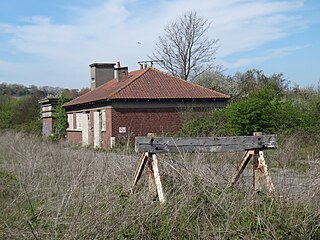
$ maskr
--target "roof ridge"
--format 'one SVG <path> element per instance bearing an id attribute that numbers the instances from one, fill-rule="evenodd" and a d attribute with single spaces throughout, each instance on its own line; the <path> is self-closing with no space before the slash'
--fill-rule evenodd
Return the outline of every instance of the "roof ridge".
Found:
<path id="1" fill-rule="evenodd" d="M 120 88 L 115 91 L 115 92 L 109 95 L 111 96 L 107 99 L 111 99 L 112 98 L 121 91 L 126 88 L 134 82 L 143 75 L 151 68 L 149 67 L 147 68 L 145 68 L 147 69 L 143 71 L 139 74 L 133 79 Z M 135 70 L 138 71 L 140 70 Z"/>
<path id="2" fill-rule="evenodd" d="M 195 86 L 200 87 L 204 89 L 209 90 L 218 94 L 225 96 L 226 98 L 230 98 L 232 97 L 228 95 L 217 91 L 206 87 L 200 85 L 192 82 L 170 74 L 166 72 L 164 72 L 158 69 L 151 67 L 149 67 L 161 73 L 168 75 L 170 77 L 176 78 L 177 80 L 181 80 L 186 82 L 187 83 Z"/>
<path id="3" fill-rule="evenodd" d="M 68 102 L 64 103 L 63 106 L 68 105 L 77 99 L 81 97 L 82 99 L 82 97 L 87 95 L 92 92 L 92 91 L 96 89 L 96 88 L 92 90 L 91 89 L 87 92 L 81 95 L 80 95 L 73 99 Z"/>
<path id="4" fill-rule="evenodd" d="M 203 88 L 207 90 L 209 90 L 218 94 L 224 96 L 228 98 L 230 98 L 232 97 L 228 95 L 215 90 L 211 89 L 195 83 L 186 81 L 189 83 L 196 86 Z"/>
<path id="5" fill-rule="evenodd" d="M 81 97 L 81 98 L 86 96 L 86 95 L 90 94 L 95 91 L 96 91 L 101 88 L 103 88 L 104 84 L 105 84 L 112 81 L 116 79 L 117 78 L 115 78 L 108 80 L 108 81 L 101 85 L 93 89 L 91 89 L 87 92 L 79 96 L 78 96 L 70 101 L 62 105 L 69 105 L 69 103 L 71 103 L 75 100 Z"/>

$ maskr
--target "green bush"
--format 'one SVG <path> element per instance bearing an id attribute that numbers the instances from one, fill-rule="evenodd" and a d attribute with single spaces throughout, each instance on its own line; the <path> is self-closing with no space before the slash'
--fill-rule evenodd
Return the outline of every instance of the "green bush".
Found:
<path id="1" fill-rule="evenodd" d="M 39 106 L 37 97 L 33 96 L 25 96 L 18 99 L 7 96 L 0 96 L 0 129 L 14 129 L 20 131 L 31 133 L 38 135 L 42 134 L 41 133 L 40 105 Z"/>
<path id="2" fill-rule="evenodd" d="M 66 130 L 68 126 L 65 109 L 63 108 L 63 104 L 67 102 L 68 100 L 65 94 L 61 94 L 60 98 L 59 98 L 58 102 L 54 116 L 55 117 L 55 121 L 53 133 L 52 140 L 58 140 L 64 138 L 66 134 Z"/>
<path id="3" fill-rule="evenodd" d="M 319 90 L 320 89 L 316 90 L 312 88 L 309 88 L 305 89 L 295 89 L 289 96 L 293 103 L 295 108 L 300 112 L 299 116 L 301 121 L 300 130 L 310 133 L 320 133 L 320 94 Z"/>
<path id="4" fill-rule="evenodd" d="M 273 89 L 270 87 L 266 87 L 251 93 L 247 99 L 233 103 L 226 109 L 228 119 L 227 124 L 230 132 L 235 135 L 250 135 L 254 132 L 260 131 L 266 133 L 276 133 L 282 131 L 289 131 L 297 127 L 300 123 L 299 117 L 300 113 L 293 106 L 291 101 L 285 99 Z"/>
<path id="5" fill-rule="evenodd" d="M 226 126 L 227 120 L 226 111 L 223 109 L 215 109 L 217 110 L 212 110 L 209 114 L 204 116 L 200 116 L 197 114 L 191 114 L 188 119 L 185 123 L 182 128 L 177 134 L 179 136 L 191 136 L 195 137 L 200 136 L 221 136 L 226 135 L 228 134 L 227 125 Z"/>

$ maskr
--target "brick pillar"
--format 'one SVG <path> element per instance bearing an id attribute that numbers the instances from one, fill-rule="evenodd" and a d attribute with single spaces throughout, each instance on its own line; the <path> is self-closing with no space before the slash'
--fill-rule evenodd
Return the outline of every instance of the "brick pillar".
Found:
<path id="1" fill-rule="evenodd" d="M 41 109 L 42 129 L 42 133 L 44 137 L 48 137 L 53 132 L 54 122 L 55 121 L 54 116 L 55 109 L 57 105 L 59 98 L 50 98 L 49 97 L 39 100 L 39 102 L 41 105 Z"/>

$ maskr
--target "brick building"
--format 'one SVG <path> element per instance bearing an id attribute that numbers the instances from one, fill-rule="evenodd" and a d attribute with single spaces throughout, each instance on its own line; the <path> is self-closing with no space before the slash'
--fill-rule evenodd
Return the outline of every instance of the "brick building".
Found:
<path id="1" fill-rule="evenodd" d="M 150 132 L 159 134 L 159 135 L 176 132 L 181 127 L 182 121 L 181 112 L 191 107 L 198 109 L 204 109 L 204 107 L 224 107 L 230 97 L 216 91 L 208 89 L 192 83 L 172 76 L 152 67 L 145 67 L 141 66 L 139 70 L 128 72 L 128 67 L 121 67 L 119 62 L 116 68 L 114 63 L 94 63 L 90 65 L 91 69 L 91 91 L 69 102 L 64 105 L 67 115 L 69 126 L 67 130 L 67 139 L 71 142 L 84 145 L 92 145 L 95 147 L 109 147 L 118 142 L 136 136 L 144 136 Z"/>

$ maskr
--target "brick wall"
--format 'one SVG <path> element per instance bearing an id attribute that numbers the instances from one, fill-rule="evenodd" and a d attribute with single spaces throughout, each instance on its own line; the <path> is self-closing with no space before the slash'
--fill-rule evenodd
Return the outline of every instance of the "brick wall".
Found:
<path id="1" fill-rule="evenodd" d="M 147 108 L 140 109 L 126 108 L 105 108 L 106 118 L 106 131 L 101 132 L 101 147 L 110 147 L 110 137 L 116 137 L 116 143 L 123 142 L 123 143 L 127 141 L 129 136 L 132 141 L 137 136 L 146 136 L 149 132 L 155 133 L 159 136 L 178 131 L 181 127 L 183 114 L 176 109 L 178 108 L 159 108 L 155 109 Z M 81 144 L 82 140 L 82 131 L 77 131 L 67 130 L 67 138 L 70 143 Z M 93 132 L 93 114 L 94 110 L 90 110 L 90 135 L 91 145 L 93 145 L 94 139 Z M 119 128 L 126 128 L 126 133 L 119 133 Z"/>
<path id="2" fill-rule="evenodd" d="M 53 134 L 53 130 L 54 120 L 53 118 L 43 118 L 42 121 L 42 134 L 46 137 L 48 137 L 52 132 Z"/>
<path id="3" fill-rule="evenodd" d="M 68 130 L 67 133 L 67 139 L 69 143 L 74 144 L 81 144 L 82 142 L 82 132 L 80 131 L 74 131 Z"/>
<path id="4" fill-rule="evenodd" d="M 112 136 L 116 137 L 116 142 L 124 141 L 129 137 L 141 136 L 145 136 L 151 132 L 156 133 L 160 135 L 167 133 L 172 133 L 177 131 L 180 129 L 182 122 L 182 117 L 180 113 L 174 108 L 170 109 L 112 109 Z M 119 133 L 119 127 L 126 127 L 126 133 Z"/>

